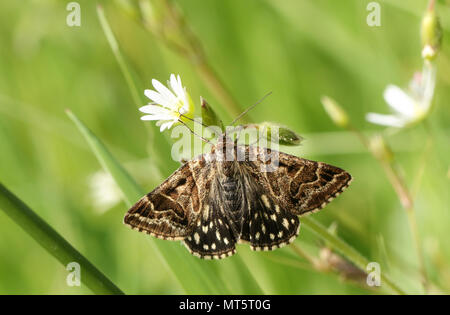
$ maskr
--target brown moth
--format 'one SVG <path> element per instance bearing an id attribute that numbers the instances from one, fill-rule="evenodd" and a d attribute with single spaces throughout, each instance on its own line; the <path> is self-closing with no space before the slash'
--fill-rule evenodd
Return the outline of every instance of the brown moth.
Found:
<path id="1" fill-rule="evenodd" d="M 321 209 L 348 187 L 352 179 L 349 173 L 337 167 L 322 163 L 304 159 L 284 153 L 255 146 L 239 145 L 223 135 L 211 151 L 185 163 L 160 185 L 142 198 L 125 214 L 124 223 L 134 229 L 162 239 L 183 241 L 190 253 L 200 258 L 209 259 L 221 259 L 234 254 L 236 243 L 248 243 L 252 250 L 273 250 L 293 242 L 299 233 L 300 223 L 298 217 Z M 269 169 L 267 166 L 275 160 L 277 167 Z"/>

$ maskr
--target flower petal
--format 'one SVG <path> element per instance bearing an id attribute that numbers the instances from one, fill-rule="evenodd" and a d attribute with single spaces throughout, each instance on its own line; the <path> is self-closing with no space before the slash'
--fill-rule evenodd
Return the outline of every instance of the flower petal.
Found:
<path id="1" fill-rule="evenodd" d="M 391 108 L 392 108 L 397 112 L 403 115 L 410 117 L 414 116 L 415 110 L 415 103 L 414 99 L 410 97 L 407 93 L 398 87 L 394 85 L 389 85 L 384 92 L 384 98 Z"/>
<path id="2" fill-rule="evenodd" d="M 152 83 L 157 92 L 159 92 L 162 96 L 168 100 L 173 103 L 176 103 L 176 96 L 170 90 L 157 80 L 153 78 Z"/>
<path id="3" fill-rule="evenodd" d="M 162 132 L 166 129 L 170 129 L 175 122 L 173 121 L 166 121 L 168 122 L 164 122 L 161 124 L 160 131 L 161 132 Z"/>
<path id="4" fill-rule="evenodd" d="M 156 103 L 170 109 L 174 108 L 173 103 L 172 103 L 162 95 L 159 93 L 148 89 L 144 91 L 144 94 L 150 99 Z"/>
<path id="5" fill-rule="evenodd" d="M 169 86 L 170 84 L 170 86 L 177 96 L 178 96 L 178 91 L 177 93 L 178 86 L 178 82 L 176 78 L 175 74 L 171 74 L 170 77 Z"/>
<path id="6" fill-rule="evenodd" d="M 162 114 L 160 113 L 168 114 L 172 112 L 172 111 L 164 107 L 155 105 L 145 105 L 147 106 L 140 107 L 139 110 L 144 113 L 151 114 Z"/>
<path id="7" fill-rule="evenodd" d="M 170 78 L 170 83 L 171 87 L 175 93 L 178 99 L 185 103 L 186 100 L 184 90 L 182 86 L 181 80 L 178 74 L 178 80 L 177 78 L 173 73 Z"/>
<path id="8" fill-rule="evenodd" d="M 163 115 L 146 115 L 141 117 L 141 120 L 169 120 L 174 118 L 169 116 Z"/>
<path id="9" fill-rule="evenodd" d="M 178 74 L 178 81 L 179 85 L 180 93 L 182 96 L 183 101 L 185 106 L 189 107 L 189 99 L 188 94 L 186 88 L 182 85 L 180 76 Z"/>
<path id="10" fill-rule="evenodd" d="M 380 125 L 396 127 L 401 128 L 405 126 L 408 122 L 405 118 L 399 116 L 393 115 L 387 115 L 375 113 L 370 113 L 366 114 L 366 120 L 372 123 Z"/>

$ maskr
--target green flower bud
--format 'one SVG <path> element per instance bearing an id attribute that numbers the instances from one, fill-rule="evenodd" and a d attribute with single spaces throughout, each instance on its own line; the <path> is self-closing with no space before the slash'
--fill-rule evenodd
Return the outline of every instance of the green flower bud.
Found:
<path id="1" fill-rule="evenodd" d="M 348 127 L 349 121 L 349 119 L 347 113 L 339 106 L 337 102 L 329 97 L 325 96 L 321 97 L 321 101 L 325 110 L 330 117 L 337 126 L 344 128 Z"/>
<path id="2" fill-rule="evenodd" d="M 269 122 L 264 122 L 259 125 L 259 128 L 265 128 L 267 131 L 267 140 L 271 142 L 278 142 L 278 144 L 288 146 L 295 146 L 300 145 L 303 138 L 296 133 L 292 130 L 284 126 L 277 124 Z"/>
<path id="3" fill-rule="evenodd" d="M 429 4 L 428 8 L 422 20 L 421 30 L 422 46 L 423 46 L 422 53 L 422 57 L 427 60 L 433 60 L 437 55 L 440 49 L 443 34 L 440 22 L 435 10 L 435 1 L 431 0 Z"/>
<path id="4" fill-rule="evenodd" d="M 218 117 L 212 108 L 207 102 L 206 100 L 201 97 L 200 98 L 201 106 L 202 122 L 207 126 L 216 126 L 220 127 L 222 131 L 226 131 L 225 130 L 223 123 Z"/>

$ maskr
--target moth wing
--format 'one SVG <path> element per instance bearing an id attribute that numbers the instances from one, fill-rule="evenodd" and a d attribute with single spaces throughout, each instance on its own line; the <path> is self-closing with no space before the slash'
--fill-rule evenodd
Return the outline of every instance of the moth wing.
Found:
<path id="1" fill-rule="evenodd" d="M 275 197 L 270 195 L 261 184 L 249 179 L 245 187 L 246 202 L 245 203 L 247 208 L 244 217 L 240 242 L 243 243 L 249 243 L 251 249 L 257 251 L 261 250 L 265 251 L 280 248 L 294 241 L 299 234 L 300 224 L 298 216 L 285 208 L 279 202 Z"/>
<path id="2" fill-rule="evenodd" d="M 352 176 L 344 170 L 334 166 L 325 163 L 312 161 L 284 153 L 264 148 L 250 146 L 246 146 L 247 157 L 251 157 L 248 162 L 243 163 L 253 180 L 258 182 L 267 195 L 273 196 L 273 202 L 295 215 L 301 215 L 320 210 L 345 190 L 350 184 L 352 180 Z"/>
<path id="3" fill-rule="evenodd" d="M 217 195 L 217 188 L 214 180 L 209 195 L 204 204 L 200 215 L 190 235 L 183 242 L 192 255 L 205 259 L 221 259 L 232 255 L 236 253 L 235 246 L 237 241 L 237 237 L 232 228 L 233 223 L 224 211 L 223 205 Z"/>
<path id="4" fill-rule="evenodd" d="M 159 238 L 171 240 L 182 240 L 189 235 L 198 216 L 201 208 L 201 197 L 199 193 L 199 186 L 197 182 L 197 178 L 209 170 L 209 164 L 199 165 L 203 160 L 191 160 L 183 165 L 178 169 L 161 184 L 151 192 L 144 196 L 134 205 L 129 209 L 124 218 L 124 223 L 134 229 Z"/>

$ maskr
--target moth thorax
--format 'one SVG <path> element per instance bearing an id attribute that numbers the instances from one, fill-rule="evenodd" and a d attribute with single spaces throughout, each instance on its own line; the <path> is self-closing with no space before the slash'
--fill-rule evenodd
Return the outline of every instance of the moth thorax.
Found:
<path id="1" fill-rule="evenodd" d="M 216 166 L 217 164 L 217 169 L 219 177 L 220 179 L 221 177 L 221 181 L 226 181 L 228 177 L 229 178 L 234 178 L 237 174 L 239 170 L 238 171 L 238 166 L 234 160 L 228 161 L 224 160 L 226 161 L 217 161 Z"/>
<path id="2" fill-rule="evenodd" d="M 222 162 L 228 162 L 245 161 L 245 152 L 242 147 L 243 146 L 238 146 L 236 142 L 229 137 L 224 134 L 220 137 L 215 149 L 216 157 L 217 161 Z"/>
<path id="3" fill-rule="evenodd" d="M 237 156 L 237 154 L 236 145 L 232 139 L 224 135 L 219 140 L 216 146 L 216 150 L 217 160 L 221 162 L 226 162 L 235 161 Z"/>

